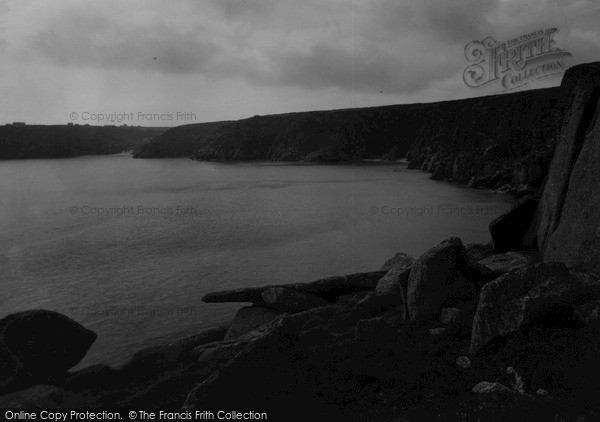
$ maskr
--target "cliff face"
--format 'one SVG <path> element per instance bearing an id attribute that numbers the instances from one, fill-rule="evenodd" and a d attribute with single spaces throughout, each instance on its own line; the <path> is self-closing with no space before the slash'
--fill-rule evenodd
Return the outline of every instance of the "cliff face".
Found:
<path id="1" fill-rule="evenodd" d="M 550 129 L 546 127 L 557 95 L 557 89 L 548 89 L 444 102 L 296 113 L 252 117 L 245 120 L 188 125 L 172 129 L 136 150 L 134 156 L 144 158 L 188 156 L 201 160 L 266 160 L 332 162 L 379 158 L 394 160 L 407 156 L 413 160 L 413 166 L 430 161 L 433 153 L 459 150 L 472 151 L 474 146 L 482 153 L 488 145 L 503 144 L 502 148 L 488 153 L 509 160 L 522 156 L 546 143 Z M 460 179 L 467 179 L 480 170 L 476 167 L 461 170 Z"/>
<path id="2" fill-rule="evenodd" d="M 560 100 L 557 106 L 558 130 L 556 151 L 538 209 L 537 242 L 546 260 L 561 261 L 573 266 L 581 266 L 587 270 L 600 272 L 600 190 L 600 168 L 598 164 L 600 160 L 600 63 L 593 63 L 574 67 L 568 70 L 563 79 L 560 95 Z"/>
<path id="3" fill-rule="evenodd" d="M 48 126 L 42 125 L 10 126 L 0 126 L 0 159 L 53 158 L 61 158 L 88 155 L 115 154 L 142 144 L 144 138 L 149 138 L 164 132 L 165 128 L 151 128 L 116 126 L 100 126 L 56 125 Z"/>
<path id="4" fill-rule="evenodd" d="M 503 188 L 507 189 L 521 185 L 538 188 L 543 184 L 554 149 L 556 126 L 554 109 L 559 88 L 548 89 L 478 98 L 474 104 L 454 104 L 453 113 L 439 113 L 429 125 L 425 125 L 423 134 L 412 144 L 407 157 L 410 161 L 410 168 L 418 168 L 432 173 L 432 178 L 438 180 L 450 180 L 461 183 L 468 183 L 472 186 L 496 189 Z"/>

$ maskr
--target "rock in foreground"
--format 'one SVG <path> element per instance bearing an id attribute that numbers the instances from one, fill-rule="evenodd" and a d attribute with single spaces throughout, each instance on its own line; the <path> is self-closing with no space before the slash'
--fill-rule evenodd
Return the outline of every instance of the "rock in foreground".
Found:
<path id="1" fill-rule="evenodd" d="M 69 318 L 56 312 L 43 310 L 33 310 L 12 314 L 0 320 L 0 340 L 21 363 L 24 370 L 31 374 L 32 378 L 38 380 L 45 380 L 61 374 L 77 364 L 85 355 L 97 337 L 95 333 Z"/>

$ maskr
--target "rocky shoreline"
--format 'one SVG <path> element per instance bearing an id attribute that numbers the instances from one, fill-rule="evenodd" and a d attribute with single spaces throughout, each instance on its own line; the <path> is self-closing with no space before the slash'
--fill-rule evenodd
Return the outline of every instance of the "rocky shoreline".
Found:
<path id="1" fill-rule="evenodd" d="M 96 335 L 63 315 L 40 310 L 11 315 L 0 320 L 1 389 L 0 408 L 90 407 L 152 407 L 194 409 L 211 407 L 272 408 L 276 420 L 351 420 L 382 421 L 415 420 L 596 420 L 600 412 L 598 379 L 600 375 L 600 223 L 600 168 L 600 62 L 572 67 L 564 77 L 556 110 L 556 153 L 549 164 L 547 181 L 532 195 L 525 195 L 513 210 L 490 223 L 490 244 L 465 244 L 458 238 L 447 239 L 415 259 L 401 252 L 387 260 L 379 271 L 328 278 L 305 284 L 284 284 L 211 293 L 202 298 L 206 302 L 238 302 L 251 304 L 239 310 L 230 326 L 214 328 L 175 342 L 137 352 L 130 362 L 117 370 L 101 364 L 69 372 L 94 342 Z"/>

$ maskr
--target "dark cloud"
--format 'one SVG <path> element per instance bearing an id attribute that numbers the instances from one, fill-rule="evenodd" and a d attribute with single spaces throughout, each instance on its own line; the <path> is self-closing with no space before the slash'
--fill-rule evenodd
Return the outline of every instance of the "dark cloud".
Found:
<path id="1" fill-rule="evenodd" d="M 194 75 L 212 81 L 228 78 L 254 86 L 303 88 L 309 91 L 327 88 L 356 92 L 384 92 L 411 94 L 434 87 L 442 81 L 460 74 L 466 63 L 462 54 L 465 43 L 490 36 L 504 37 L 521 35 L 517 31 L 534 30 L 543 25 L 587 20 L 578 33 L 564 32 L 566 42 L 577 42 L 577 57 L 594 59 L 594 35 L 590 33 L 590 11 L 597 10 L 589 0 L 457 0 L 449 1 L 427 0 L 404 1 L 392 0 L 332 0 L 325 2 L 314 0 L 217 0 L 185 2 L 181 1 L 83 2 L 64 0 L 46 18 L 42 12 L 51 10 L 47 3 L 39 2 L 42 14 L 23 31 L 12 54 L 33 62 L 41 59 L 62 67 L 83 67 L 95 69 L 133 69 L 137 71 L 158 73 L 165 76 Z"/>

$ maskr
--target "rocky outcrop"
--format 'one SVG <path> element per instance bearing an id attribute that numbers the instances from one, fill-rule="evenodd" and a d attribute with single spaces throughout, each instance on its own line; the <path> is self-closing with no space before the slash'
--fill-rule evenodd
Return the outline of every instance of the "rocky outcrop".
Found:
<path id="1" fill-rule="evenodd" d="M 61 375 L 80 361 L 96 339 L 96 334 L 67 317 L 56 312 L 43 310 L 33 310 L 9 315 L 0 321 L 0 344 L 4 346 L 3 354 L 8 356 L 13 355 L 10 373 L 14 374 L 19 372 L 19 366 L 31 376 L 32 380 L 39 381 L 47 380 Z"/>
<path id="2" fill-rule="evenodd" d="M 211 303 L 236 302 L 244 302 L 253 303 L 259 305 L 266 305 L 262 295 L 267 290 L 279 287 L 294 291 L 311 294 L 319 297 L 328 301 L 332 301 L 344 295 L 354 293 L 360 291 L 372 290 L 376 285 L 378 281 L 385 273 L 385 271 L 375 271 L 377 272 L 351 274 L 351 275 L 331 277 L 307 283 L 298 283 L 283 285 L 274 285 L 252 288 L 245 288 L 209 293 L 202 298 L 202 302 Z"/>
<path id="3" fill-rule="evenodd" d="M 566 419 L 563 406 L 572 404 L 572 388 L 587 402 L 600 391 L 582 385 L 600 374 L 595 369 L 600 325 L 597 316 L 600 281 L 591 275 L 568 270 L 564 265 L 543 263 L 515 269 L 500 264 L 495 271 L 511 270 L 493 281 L 475 280 L 482 273 L 473 270 L 473 263 L 459 239 L 450 238 L 421 256 L 409 267 L 410 260 L 399 260 L 382 276 L 365 284 L 352 277 L 345 278 L 352 287 L 341 289 L 341 278 L 335 281 L 334 295 L 319 282 L 319 291 L 330 293 L 328 301 L 304 311 L 283 312 L 257 305 L 241 309 L 231 326 L 202 331 L 194 336 L 136 353 L 130 362 L 118 370 L 99 364 L 47 380 L 50 385 L 40 385 L 0 396 L 0 407 L 131 407 L 151 406 L 192 410 L 210 407 L 269 408 L 291 421 L 304 420 L 316 410 L 327 419 L 338 420 L 430 420 L 441 415 L 452 421 L 467 415 L 480 420 L 509 419 L 515 415 Z M 409 276 L 424 303 L 417 308 L 427 310 L 425 318 L 406 319 Z M 282 287 L 261 288 L 259 296 L 275 295 L 275 303 L 287 303 L 281 295 L 304 294 L 298 284 L 296 288 L 282 293 Z M 476 312 L 477 298 L 472 289 L 483 285 Z M 374 306 L 374 298 L 388 299 L 384 306 Z M 559 355 L 561 365 L 548 365 Z M 467 356 L 474 344 L 478 352 Z M 14 354 L 15 363 L 22 357 Z M 295 407 L 293 414 L 284 412 Z"/>
<path id="4" fill-rule="evenodd" d="M 598 165 L 600 158 L 600 63 L 593 63 L 570 68 L 564 76 L 557 108 L 559 117 L 557 122 L 558 130 L 556 151 L 538 209 L 539 219 L 536 223 L 538 245 L 546 260 L 562 261 L 571 266 L 579 266 L 591 271 L 600 271 L 600 188 L 600 169 Z"/>
<path id="5" fill-rule="evenodd" d="M 485 101 L 488 97 L 480 99 L 477 108 L 471 109 L 458 108 L 454 117 L 443 114 L 433 120 L 423 131 L 420 137 L 413 142 L 407 154 L 409 168 L 418 169 L 431 173 L 434 180 L 449 180 L 474 187 L 502 190 L 522 196 L 534 192 L 543 185 L 554 150 L 556 129 L 555 122 L 555 105 L 559 88 L 536 91 L 535 97 L 503 97 L 498 99 L 503 104 Z M 463 125 L 457 125 L 455 121 L 461 121 Z M 446 130 L 437 131 L 438 127 Z"/>
<path id="6" fill-rule="evenodd" d="M 482 290 L 473 323 L 470 353 L 475 354 L 494 339 L 503 337 L 521 330 L 525 327 L 535 325 L 547 327 L 577 326 L 574 305 L 600 298 L 600 281 L 588 275 L 569 271 L 562 263 L 541 263 L 518 270 L 512 271 L 485 285 Z"/>

